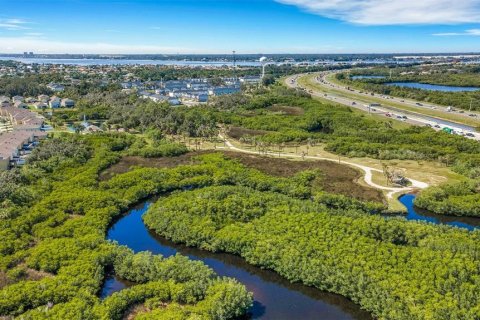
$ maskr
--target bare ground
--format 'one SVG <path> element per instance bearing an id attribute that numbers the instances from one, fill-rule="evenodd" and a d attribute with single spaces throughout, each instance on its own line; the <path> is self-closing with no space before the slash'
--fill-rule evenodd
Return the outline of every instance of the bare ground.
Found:
<path id="1" fill-rule="evenodd" d="M 228 133 L 228 136 L 234 139 L 238 140 L 242 137 L 247 135 L 250 136 L 262 136 L 270 132 L 262 130 L 254 130 L 245 128 L 237 127 L 231 127 Z"/>
<path id="2" fill-rule="evenodd" d="M 275 105 L 268 108 L 266 109 L 273 112 L 277 112 L 281 113 L 285 115 L 290 115 L 295 116 L 302 115 L 305 113 L 304 109 L 303 109 L 299 107 L 285 106 Z"/>
<path id="3" fill-rule="evenodd" d="M 123 157 L 120 161 L 104 171 L 100 175 L 100 180 L 104 181 L 109 179 L 115 175 L 125 173 L 131 170 L 132 167 L 136 166 L 152 168 L 172 168 L 181 165 L 193 164 L 197 162 L 192 158 L 199 155 L 204 154 L 212 153 L 212 151 L 200 151 L 198 152 L 191 152 L 175 157 L 149 158 L 145 158 L 137 156 L 129 156 Z"/>

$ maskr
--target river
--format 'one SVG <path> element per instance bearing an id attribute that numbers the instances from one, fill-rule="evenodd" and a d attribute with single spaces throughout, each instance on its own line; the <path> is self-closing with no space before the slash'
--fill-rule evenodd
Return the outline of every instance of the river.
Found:
<path id="1" fill-rule="evenodd" d="M 307 320 L 311 319 L 340 320 L 356 319 L 361 320 L 371 319 L 370 314 L 360 309 L 358 305 L 341 296 L 321 291 L 317 289 L 296 283 L 291 283 L 274 272 L 258 268 L 247 263 L 240 257 L 231 254 L 213 253 L 173 243 L 149 231 L 143 223 L 142 217 L 152 202 L 146 202 L 132 209 L 112 226 L 108 233 L 108 239 L 116 241 L 121 245 L 127 246 L 136 252 L 145 251 L 150 251 L 155 254 L 161 254 L 166 257 L 179 253 L 188 257 L 193 260 L 200 260 L 213 269 L 218 275 L 235 278 L 246 286 L 248 290 L 254 293 L 254 305 L 249 311 L 249 319 L 298 319 Z M 102 298 L 131 285 L 130 283 L 117 279 L 113 276 L 109 276 L 106 281 L 101 293 Z"/>
<path id="2" fill-rule="evenodd" d="M 260 269 L 245 262 L 243 258 L 230 254 L 209 252 L 179 244 L 175 244 L 152 232 L 143 224 L 142 216 L 153 202 L 148 201 L 131 209 L 109 229 L 107 238 L 130 248 L 136 252 L 147 251 L 168 257 L 179 253 L 188 257 L 193 260 L 200 260 L 213 269 L 218 275 L 235 278 L 246 286 L 248 290 L 254 293 L 254 305 L 249 311 L 248 319 L 299 319 L 306 320 L 313 319 L 334 320 L 355 319 L 362 320 L 371 319 L 369 313 L 360 309 L 358 305 L 341 296 L 323 291 L 297 283 L 292 283 L 272 271 Z M 413 203 L 416 195 L 406 194 L 398 200 L 408 208 L 407 220 L 418 220 L 438 224 L 444 224 L 473 230 L 480 227 L 480 219 L 472 218 L 437 215 L 415 207 Z M 101 298 L 105 298 L 113 293 L 133 285 L 133 283 L 119 279 L 110 274 L 107 278 L 100 294 Z"/>

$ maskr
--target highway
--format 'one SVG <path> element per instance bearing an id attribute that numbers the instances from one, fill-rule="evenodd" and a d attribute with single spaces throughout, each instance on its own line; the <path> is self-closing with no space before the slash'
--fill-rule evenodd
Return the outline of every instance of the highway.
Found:
<path id="1" fill-rule="evenodd" d="M 442 120 L 448 121 L 448 118 L 453 115 L 459 119 L 452 123 L 468 125 L 467 123 L 476 123 L 476 126 L 480 126 L 480 113 L 458 109 L 458 110 L 435 104 L 422 102 L 404 98 L 398 98 L 393 96 L 377 94 L 373 94 L 370 92 L 364 92 L 336 84 L 327 79 L 340 71 L 336 71 L 334 72 L 326 72 L 321 74 L 321 76 L 316 78 L 317 83 L 326 85 L 336 90 L 340 90 L 348 94 L 348 93 L 363 97 L 370 98 L 374 97 L 377 101 L 380 100 L 387 105 L 394 103 L 407 108 L 412 108 L 419 110 L 419 112 L 425 111 L 425 115 L 426 115 L 433 110 L 440 115 L 436 118 L 447 118 Z"/>
<path id="2" fill-rule="evenodd" d="M 375 101 L 372 101 L 372 96 L 368 93 L 361 93 L 354 90 L 331 83 L 325 79 L 331 72 L 318 73 L 315 77 L 316 84 L 325 88 L 325 91 L 315 90 L 303 87 L 298 84 L 299 77 L 305 76 L 305 74 L 290 76 L 285 81 L 288 86 L 294 88 L 302 88 L 313 96 L 331 101 L 361 110 L 361 111 L 387 117 L 393 120 L 405 122 L 414 125 L 425 126 L 429 126 L 438 131 L 446 127 L 450 128 L 459 134 L 471 139 L 480 140 L 480 134 L 476 132 L 475 128 L 471 126 L 434 117 L 416 112 L 407 111 L 388 104 L 391 101 L 395 101 L 396 105 L 404 99 L 390 97 L 384 98 L 378 95 L 373 96 Z M 382 104 L 378 106 L 368 107 L 371 103 L 378 103 L 378 98 L 383 99 Z M 402 102 L 413 104 L 417 106 L 417 102 L 409 100 Z M 331 93 L 331 88 L 335 89 L 335 93 Z M 355 97 L 351 96 L 355 93 Z"/>

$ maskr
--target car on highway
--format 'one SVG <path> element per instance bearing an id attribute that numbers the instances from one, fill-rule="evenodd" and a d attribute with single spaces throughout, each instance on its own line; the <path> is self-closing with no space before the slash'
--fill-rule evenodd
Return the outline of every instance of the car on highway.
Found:
<path id="1" fill-rule="evenodd" d="M 356 105 L 356 102 L 355 101 L 350 104 L 352 105 Z"/>
<path id="2" fill-rule="evenodd" d="M 391 117 L 393 116 L 389 113 L 386 113 L 385 116 L 387 117 Z"/>
<path id="3" fill-rule="evenodd" d="M 408 119 L 407 116 L 403 115 L 402 118 L 402 119 L 406 119 L 404 120 Z"/>
<path id="4" fill-rule="evenodd" d="M 475 114 L 469 114 L 470 117 L 477 117 L 477 115 Z"/>
<path id="5" fill-rule="evenodd" d="M 467 137 L 475 137 L 475 135 L 473 133 L 469 132 L 465 134 Z"/>
<path id="6" fill-rule="evenodd" d="M 425 123 L 425 127 L 427 127 L 431 128 L 432 126 L 432 125 L 427 123 L 426 125 Z"/>
<path id="7" fill-rule="evenodd" d="M 440 125 L 437 124 L 433 126 L 436 128 L 441 128 Z"/>
<path id="8" fill-rule="evenodd" d="M 416 105 L 419 106 L 423 106 L 423 104 L 417 102 Z"/>

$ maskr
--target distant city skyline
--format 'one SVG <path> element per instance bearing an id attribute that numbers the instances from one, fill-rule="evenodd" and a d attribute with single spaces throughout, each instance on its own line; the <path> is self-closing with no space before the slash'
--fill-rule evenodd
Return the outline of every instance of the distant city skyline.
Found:
<path id="1" fill-rule="evenodd" d="M 47 53 L 96 54 L 216 54 L 228 53 L 235 49 L 238 54 L 256 53 L 375 53 L 480 52 L 480 0 L 383 0 L 365 0 L 361 1 L 343 0 L 244 0 L 240 1 L 226 0 L 61 0 L 0 0 L 0 53 L 21 53 L 26 52 Z"/>

